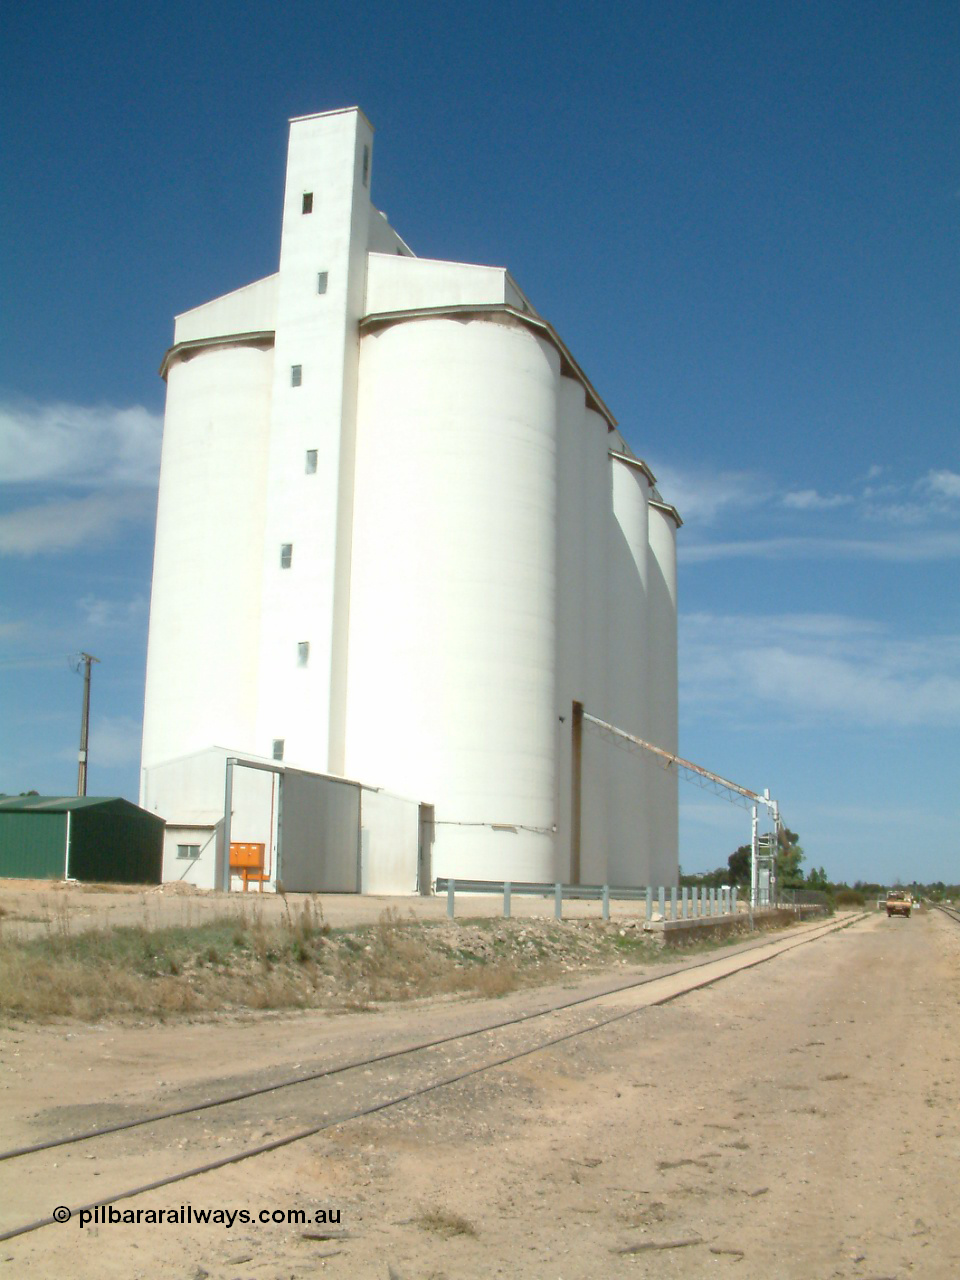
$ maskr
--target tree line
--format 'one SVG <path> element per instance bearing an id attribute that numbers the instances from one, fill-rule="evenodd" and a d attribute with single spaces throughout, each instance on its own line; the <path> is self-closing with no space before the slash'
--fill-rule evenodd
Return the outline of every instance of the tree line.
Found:
<path id="1" fill-rule="evenodd" d="M 823 866 L 811 867 L 805 872 L 801 864 L 805 861 L 805 855 L 797 833 L 783 826 L 779 834 L 777 860 L 777 877 L 781 889 L 804 889 L 817 890 L 839 900 L 864 901 L 885 895 L 890 885 L 857 879 L 852 886 L 845 881 L 831 881 Z M 708 872 L 690 874 L 680 873 L 680 886 L 712 888 L 727 884 L 749 889 L 751 865 L 751 845 L 745 844 L 738 847 L 727 859 L 727 865 Z M 913 897 L 931 901 L 960 900 L 960 884 L 948 884 L 939 880 L 931 883 L 914 882 L 896 886 L 909 890 Z"/>

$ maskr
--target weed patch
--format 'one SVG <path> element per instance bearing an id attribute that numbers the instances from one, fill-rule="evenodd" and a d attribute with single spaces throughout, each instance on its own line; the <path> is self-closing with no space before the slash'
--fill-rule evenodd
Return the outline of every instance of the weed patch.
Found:
<path id="1" fill-rule="evenodd" d="M 449 1238 L 460 1236 L 477 1237 L 477 1232 L 472 1223 L 461 1215 L 435 1208 L 422 1211 L 415 1220 L 418 1226 L 423 1230 Z"/>

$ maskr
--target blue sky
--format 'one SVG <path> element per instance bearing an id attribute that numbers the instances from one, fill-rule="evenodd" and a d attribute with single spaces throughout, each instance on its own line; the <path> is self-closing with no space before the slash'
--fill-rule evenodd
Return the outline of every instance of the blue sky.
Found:
<path id="1" fill-rule="evenodd" d="M 949 4 L 342 4 L 169 3 L 162 8 L 41 1 L 7 10 L 0 82 L 3 271 L 0 358 L 0 791 L 74 789 L 82 685 L 67 658 L 84 647 L 102 659 L 94 674 L 89 790 L 135 797 L 163 390 L 156 368 L 172 338 L 172 315 L 276 270 L 287 117 L 358 102 L 377 127 L 372 196 L 418 255 L 508 266 L 540 311 L 555 325 L 687 521 L 680 535 L 681 753 L 753 788 L 770 787 L 813 862 L 838 878 L 960 879 L 957 770 L 960 757 L 960 459 L 958 75 L 960 10 Z M 750 831 L 742 811 L 681 784 L 681 862 L 688 871 L 719 865 Z"/>

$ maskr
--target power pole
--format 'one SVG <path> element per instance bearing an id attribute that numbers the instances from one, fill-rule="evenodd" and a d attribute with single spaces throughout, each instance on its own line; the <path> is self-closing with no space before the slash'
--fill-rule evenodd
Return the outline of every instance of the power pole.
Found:
<path id="1" fill-rule="evenodd" d="M 87 768 L 91 670 L 92 663 L 99 662 L 97 658 L 85 652 L 81 652 L 79 658 L 84 667 L 84 688 L 80 744 L 78 758 L 78 773 L 77 796 L 86 796 L 87 790 Z M 75 668 L 79 672 L 80 664 Z"/>

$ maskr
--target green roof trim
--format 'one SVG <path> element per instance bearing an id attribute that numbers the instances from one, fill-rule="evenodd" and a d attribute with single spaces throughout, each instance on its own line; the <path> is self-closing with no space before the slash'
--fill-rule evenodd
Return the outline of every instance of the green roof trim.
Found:
<path id="1" fill-rule="evenodd" d="M 26 796 L 0 796 L 0 812 L 25 812 L 29 811 L 50 812 L 63 812 L 119 802 L 126 804 L 132 803 L 120 797 L 65 796 L 67 797 L 28 795 Z"/>

